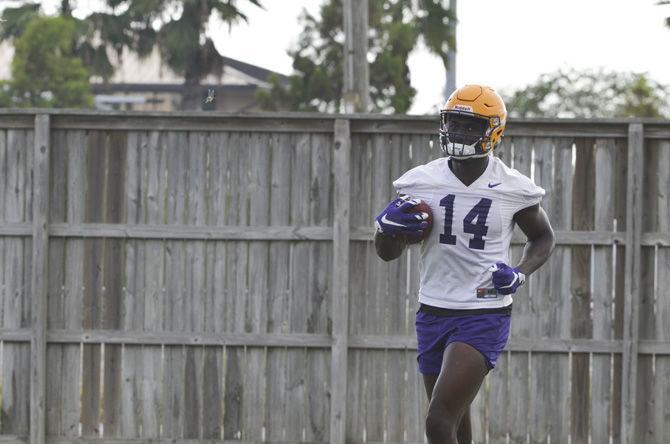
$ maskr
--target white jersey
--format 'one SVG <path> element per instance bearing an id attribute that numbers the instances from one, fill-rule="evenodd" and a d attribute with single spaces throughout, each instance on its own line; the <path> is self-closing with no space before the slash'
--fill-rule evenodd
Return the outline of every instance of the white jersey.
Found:
<path id="1" fill-rule="evenodd" d="M 433 215 L 433 226 L 430 236 L 422 243 L 421 254 L 419 302 L 436 307 L 455 309 L 497 308 L 507 306 L 512 303 L 512 295 L 498 295 L 492 284 L 492 274 L 488 269 L 498 261 L 510 265 L 509 248 L 514 226 L 513 215 L 520 210 L 539 203 L 545 193 L 544 189 L 535 185 L 532 180 L 517 171 L 506 166 L 499 158 L 491 157 L 483 174 L 469 186 L 465 186 L 452 172 L 448 164 L 448 158 L 444 157 L 412 169 L 392 183 L 399 194 L 421 199 L 431 207 Z"/>

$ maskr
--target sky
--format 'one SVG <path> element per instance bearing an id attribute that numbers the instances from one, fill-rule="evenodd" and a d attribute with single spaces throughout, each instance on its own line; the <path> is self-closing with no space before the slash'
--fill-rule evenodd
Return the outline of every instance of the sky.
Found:
<path id="1" fill-rule="evenodd" d="M 623 71 L 645 72 L 661 83 L 670 84 L 670 28 L 664 27 L 664 17 L 670 17 L 670 6 L 657 6 L 657 0 L 508 0 L 459 0 L 458 5 L 459 25 L 457 31 L 458 48 L 457 59 L 457 85 L 468 83 L 484 83 L 504 91 L 521 87 L 537 79 L 541 74 L 563 68 L 593 69 L 602 68 Z M 225 55 L 290 75 L 292 61 L 285 51 L 295 43 L 300 30 L 296 20 L 304 7 L 317 14 L 322 0 L 264 0 L 264 11 L 254 7 L 243 8 L 249 17 L 249 23 L 212 30 L 218 48 Z M 434 111 L 443 100 L 441 95 L 445 73 L 440 60 L 420 46 L 411 54 L 409 62 L 412 84 L 418 91 L 410 113 L 422 114 Z"/>
<path id="2" fill-rule="evenodd" d="M 457 61 L 457 85 L 468 83 L 484 83 L 502 91 L 510 91 L 532 82 L 544 73 L 566 68 L 589 69 L 602 68 L 623 71 L 645 72 L 661 83 L 670 84 L 670 29 L 664 26 L 664 17 L 670 17 L 670 6 L 657 6 L 657 0 L 459 0 L 458 5 L 459 23 L 457 33 L 458 46 Z M 285 74 L 292 74 L 292 61 L 286 52 L 296 41 L 301 29 L 297 20 L 304 8 L 316 15 L 323 0 L 260 0 L 265 9 L 260 9 L 243 0 L 237 0 L 242 9 L 248 16 L 250 21 L 232 26 L 213 26 L 210 32 L 221 54 Z M 410 56 L 411 82 L 418 92 L 410 114 L 433 113 L 441 103 L 445 74 L 441 61 L 420 45 Z M 81 12 L 98 7 L 102 0 L 80 0 L 74 2 Z M 48 13 L 59 5 L 59 0 L 42 1 Z M 0 1 L 1 5 L 13 2 Z"/>

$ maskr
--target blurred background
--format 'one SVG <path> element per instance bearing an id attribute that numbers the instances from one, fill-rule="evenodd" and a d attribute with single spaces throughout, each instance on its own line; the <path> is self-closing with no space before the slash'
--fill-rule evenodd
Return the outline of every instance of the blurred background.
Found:
<path id="1" fill-rule="evenodd" d="M 0 107 L 57 107 L 138 110 L 216 110 L 235 113 L 264 110 L 343 111 L 344 32 L 341 0 L 134 1 L 112 0 L 51 0 L 42 2 L 0 1 L 2 20 L 0 24 Z M 447 83 L 488 83 L 503 94 L 513 116 L 538 117 L 667 117 L 670 68 L 663 51 L 670 45 L 670 2 L 653 0 L 533 1 L 496 2 L 487 0 L 449 1 L 417 0 L 369 0 L 368 53 L 370 102 L 366 110 L 374 112 L 422 114 L 435 113 L 451 88 Z"/>

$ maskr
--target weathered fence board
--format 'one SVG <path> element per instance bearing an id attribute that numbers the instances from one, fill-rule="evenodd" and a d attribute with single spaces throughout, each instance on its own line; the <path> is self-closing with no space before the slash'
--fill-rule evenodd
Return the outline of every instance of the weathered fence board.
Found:
<path id="1" fill-rule="evenodd" d="M 576 139 L 575 144 L 575 165 L 572 186 L 572 230 L 594 230 L 595 198 L 595 180 L 596 176 L 594 146 L 594 139 Z M 591 307 L 593 300 L 591 276 L 594 271 L 592 267 L 592 246 L 578 246 L 571 249 L 571 315 L 570 336 L 576 338 L 588 338 L 593 336 L 593 325 Z M 571 435 L 576 442 L 588 442 L 590 433 L 591 417 L 590 401 L 596 394 L 591 392 L 590 364 L 596 365 L 596 361 L 599 357 L 583 353 L 573 353 L 571 365 Z M 607 169 L 607 164 L 602 164 L 603 171 Z"/>
<path id="2" fill-rule="evenodd" d="M 56 112 L 51 116 L 46 338 L 45 432 L 47 439 L 136 440 L 279 442 L 422 442 L 427 400 L 413 350 L 420 246 L 411 247 L 398 261 L 380 262 L 370 241 L 372 218 L 394 194 L 391 182 L 410 168 L 441 156 L 432 119 L 342 116 L 351 155 L 336 158 L 335 120 L 330 116 L 263 117 L 78 115 Z M 670 366 L 668 285 L 670 125 L 643 121 L 630 133 L 630 121 L 522 121 L 511 123 L 500 157 L 549 191 L 542 203 L 559 234 L 559 245 L 550 260 L 515 296 L 511 343 L 471 406 L 474 442 L 626 442 L 633 426 L 644 443 L 670 440 L 670 390 L 665 376 Z M 2 320 L 2 410 L 0 432 L 9 439 L 40 441 L 42 433 L 29 425 L 32 238 L 34 166 L 32 113 L 3 114 L 0 123 L 0 269 Z M 645 153 L 638 214 L 644 225 L 628 227 L 631 192 L 628 169 L 639 149 Z M 639 312 L 639 350 L 634 321 L 625 305 Z M 511 257 L 520 259 L 523 244 L 514 243 Z M 346 251 L 332 247 L 348 238 Z M 629 154 L 628 136 L 636 138 Z"/>
<path id="3" fill-rule="evenodd" d="M 309 393 L 307 409 L 310 427 L 307 428 L 305 439 L 309 441 L 324 441 L 330 439 L 330 405 L 320 401 L 330 394 L 331 382 L 330 354 L 327 350 L 311 348 L 307 350 L 307 378 L 306 385 Z M 311 224 L 317 226 L 332 226 L 331 205 L 334 184 L 331 179 L 333 146 L 331 137 L 320 134 L 312 134 L 312 145 L 310 187 L 310 202 Z M 330 297 L 329 282 L 333 251 L 331 244 L 313 242 L 311 251 L 309 273 L 311 277 L 310 290 L 311 295 L 308 301 L 308 312 L 312 321 L 312 332 L 328 334 L 329 326 L 333 311 Z"/>
<path id="4" fill-rule="evenodd" d="M 2 353 L 2 421 L 0 425 L 3 434 L 27 436 L 29 431 L 30 367 L 30 348 L 28 344 L 16 344 L 4 343 Z M 32 219 L 31 196 L 31 183 L 33 136 L 32 130 L 6 130 L 5 147 L 5 180 L 4 221 L 9 222 L 28 222 Z M 7 237 L 4 244 L 4 295 L 2 303 L 2 327 L 15 329 L 30 326 L 30 294 L 31 242 L 27 239 Z"/>
<path id="5" fill-rule="evenodd" d="M 65 329 L 64 320 L 65 314 L 62 309 L 65 295 L 65 277 L 66 239 L 51 239 L 49 243 L 48 276 L 48 286 L 47 329 Z M 62 376 L 63 366 L 63 345 L 48 345 L 46 358 L 49 365 L 49 370 L 46 375 L 46 434 L 54 436 L 62 435 L 61 426 L 61 411 L 63 392 Z M 50 213 L 49 222 L 64 222 L 66 218 L 67 174 L 50 174 Z M 50 171 L 67 171 L 67 165 L 68 157 L 66 153 L 65 139 L 66 135 L 62 130 L 51 135 Z M 0 147 L 0 169 L 2 161 L 2 151 Z M 3 194 L 2 185 L 0 185 L 0 194 Z"/>
<path id="6" fill-rule="evenodd" d="M 69 437 L 80 436 L 81 414 L 80 390 L 82 379 L 81 360 L 82 344 L 60 346 L 63 360 L 61 386 L 62 401 L 58 404 L 61 410 L 61 435 Z M 64 328 L 83 329 L 83 308 L 81 302 L 83 298 L 84 248 L 84 241 L 79 239 L 67 240 L 65 245 L 66 255 L 64 264 L 65 270 L 63 306 Z M 82 131 L 73 132 L 67 131 L 64 142 L 66 149 L 62 154 L 67 158 L 67 172 L 79 172 L 79 174 L 72 173 L 67 175 L 66 217 L 68 222 L 78 223 L 84 221 L 84 200 L 86 184 L 80 173 L 85 171 L 86 152 Z"/>
<path id="7" fill-rule="evenodd" d="M 164 242 L 155 240 L 143 243 L 139 248 L 143 248 L 144 261 L 134 263 L 135 268 L 132 272 L 136 279 L 142 280 L 140 292 L 135 292 L 137 300 L 133 303 L 144 305 L 137 314 L 143 317 L 136 320 L 140 328 L 147 331 L 159 331 L 163 329 L 166 300 L 165 275 Z M 132 410 L 139 413 L 137 420 L 141 425 L 140 437 L 158 437 L 161 425 L 161 393 L 160 389 L 162 352 L 161 347 L 145 347 L 128 350 L 133 354 L 132 361 L 136 377 L 141 379 L 141 383 L 137 388 L 137 396 Z M 141 175 L 139 185 L 146 206 L 142 206 L 144 214 L 137 215 L 144 224 L 160 224 L 164 219 L 166 195 L 167 190 L 165 173 L 167 161 L 166 135 L 154 131 L 141 134 L 138 140 L 141 155 L 146 167 L 146 175 Z"/>
<path id="8" fill-rule="evenodd" d="M 142 353 L 142 346 L 124 346 L 122 358 L 122 382 L 119 389 L 120 403 L 120 419 L 119 436 L 126 438 L 140 438 L 140 415 L 139 408 L 142 391 L 141 365 Z M 134 240 L 130 240 L 125 243 L 125 276 L 123 290 L 123 298 L 122 329 L 129 329 L 142 330 L 143 324 L 144 303 L 141 297 L 144 286 L 143 275 L 137 273 L 137 264 L 142 263 L 144 257 L 140 242 Z M 126 158 L 128 163 L 124 191 L 126 195 L 125 202 L 126 206 L 125 210 L 126 220 L 132 223 L 139 223 L 141 220 L 139 212 L 141 174 L 142 162 L 139 134 L 132 132 L 127 135 Z"/>
<path id="9" fill-rule="evenodd" d="M 592 311 L 593 324 L 592 329 L 592 337 L 596 339 L 613 339 L 614 325 L 613 247 L 593 246 L 591 250 L 592 257 L 590 274 L 584 277 L 589 280 L 587 285 L 592 293 L 593 306 Z M 613 141 L 605 139 L 595 140 L 594 167 L 591 171 L 594 176 L 593 195 L 602 197 L 593 201 L 594 213 L 593 229 L 613 231 L 614 227 L 614 203 L 617 197 L 615 193 L 615 146 Z M 591 379 L 592 398 L 585 400 L 590 403 L 591 419 L 590 432 L 593 442 L 608 441 L 612 431 L 611 419 L 612 411 L 612 382 L 611 367 L 613 355 L 601 355 L 591 354 L 593 373 L 599 377 Z"/>
<path id="10" fill-rule="evenodd" d="M 656 189 L 647 191 L 657 198 L 657 230 L 665 232 L 670 231 L 670 172 L 667 167 L 670 163 L 670 142 L 666 140 L 650 142 L 650 150 L 656 151 L 657 160 L 655 164 L 646 163 L 656 166 L 657 182 Z M 666 271 L 670 270 L 670 250 L 666 247 L 659 247 L 656 251 L 656 270 L 658 270 L 658 276 L 655 287 L 656 340 L 670 341 L 670 274 Z M 654 419 L 656 430 L 656 442 L 668 442 L 670 438 L 670 387 L 667 383 L 667 377 L 670 373 L 670 357 L 661 355 L 655 355 L 655 364 L 654 391 L 657 396 L 657 401 Z"/>
<path id="11" fill-rule="evenodd" d="M 569 434 L 569 355 L 553 355 L 541 353 L 532 353 L 530 363 L 531 377 L 530 427 L 529 434 L 531 443 L 553 441 L 562 442 L 566 440 Z M 534 314 L 530 335 L 542 337 L 568 337 L 571 299 L 566 294 L 564 276 L 569 275 L 571 257 L 569 248 L 558 246 L 547 263 L 530 277 L 533 282 L 531 298 L 532 310 Z M 547 197 L 542 201 L 555 229 L 569 229 L 571 221 L 571 207 L 565 204 L 570 201 L 572 176 L 571 142 L 546 138 L 535 138 L 533 142 L 533 155 L 532 172 L 535 182 L 547 190 Z M 553 402 L 546 402 L 549 398 Z"/>
<path id="12" fill-rule="evenodd" d="M 163 350 L 163 379 L 162 383 L 163 403 L 163 437 L 180 438 L 184 436 L 183 431 L 184 392 L 182 386 L 184 379 L 184 346 L 165 346 Z M 188 164 L 187 151 L 182 148 L 187 145 L 187 133 L 168 132 L 166 136 L 166 185 L 167 205 L 165 219 L 167 224 L 184 223 L 188 192 L 186 186 Z M 166 331 L 185 331 L 183 317 L 185 302 L 185 246 L 182 241 L 165 241 L 165 287 L 166 299 L 164 319 L 164 327 Z M 139 199 L 138 204 L 143 202 Z"/>
<path id="13" fill-rule="evenodd" d="M 307 420 L 309 416 L 307 411 L 309 394 L 306 385 L 307 376 L 306 371 L 308 359 L 306 348 L 287 350 L 287 370 L 288 378 L 287 395 L 289 408 L 286 431 L 286 439 L 290 441 L 303 441 L 309 425 Z M 289 330 L 299 332 L 310 332 L 309 315 L 307 309 L 309 297 L 309 276 L 305 271 L 309 269 L 309 255 L 311 247 L 309 242 L 291 243 L 289 265 Z M 290 210 L 290 225 L 308 225 L 310 221 L 310 207 L 309 203 L 310 187 L 310 167 L 311 161 L 310 134 L 298 135 L 292 150 Z"/>
<path id="14" fill-rule="evenodd" d="M 32 170 L 32 208 L 28 207 L 25 209 L 32 212 L 33 227 L 32 240 L 32 267 L 29 278 L 31 286 L 31 311 L 30 382 L 30 439 L 33 443 L 44 444 L 46 434 L 46 413 L 45 409 L 46 399 L 47 316 L 48 310 L 47 296 L 48 292 L 48 227 L 50 194 L 49 190 L 50 178 L 50 115 L 36 115 L 35 120 L 34 148 L 26 147 L 33 153 Z"/>
<path id="15" fill-rule="evenodd" d="M 508 423 L 506 431 L 512 442 L 526 442 L 529 436 L 530 418 L 530 399 L 531 395 L 530 378 L 530 353 L 508 353 L 510 361 L 509 363 L 510 373 L 515 376 L 509 380 L 511 398 L 508 398 Z M 527 284 L 522 287 L 514 299 L 514 315 L 512 319 L 512 328 L 511 335 L 521 337 L 531 337 L 531 325 L 535 316 L 532 310 L 532 296 L 537 294 L 535 281 L 531 275 Z M 521 173 L 531 178 L 532 152 L 532 139 L 527 137 L 513 137 L 513 153 L 511 165 Z M 523 252 L 520 246 L 512 246 L 511 257 L 514 261 L 520 260 Z"/>
<path id="16" fill-rule="evenodd" d="M 639 375 L 644 374 L 644 368 L 638 373 L 638 350 L 640 313 L 645 311 L 644 302 L 641 297 L 641 288 L 644 284 L 644 274 L 649 272 L 649 265 L 642 262 L 642 249 L 640 245 L 641 234 L 645 220 L 642 216 L 643 195 L 642 191 L 645 185 L 643 176 L 645 156 L 643 126 L 639 123 L 632 123 L 629 127 L 627 161 L 628 165 L 627 178 L 628 191 L 626 205 L 626 238 L 623 328 L 622 385 L 621 438 L 623 442 L 630 442 L 638 436 L 645 436 L 645 432 L 636 427 L 637 420 L 645 412 L 636 410 L 636 398 L 638 397 L 637 382 Z M 645 357 L 641 361 L 645 365 Z"/>
<path id="17" fill-rule="evenodd" d="M 267 439 L 271 441 L 284 441 L 286 437 L 286 430 L 289 406 L 286 395 L 288 377 L 287 372 L 287 349 L 269 348 L 267 354 L 267 372 L 268 376 L 266 400 L 265 422 L 267 429 Z M 268 333 L 284 333 L 289 331 L 287 319 L 289 304 L 289 280 L 286 268 L 290 258 L 290 243 L 281 241 L 271 243 L 269 247 L 269 257 L 274 258 L 270 263 L 268 279 Z M 283 134 L 272 137 L 272 156 L 270 194 L 270 225 L 288 225 L 290 216 L 288 202 L 290 197 L 291 157 L 293 137 Z"/>

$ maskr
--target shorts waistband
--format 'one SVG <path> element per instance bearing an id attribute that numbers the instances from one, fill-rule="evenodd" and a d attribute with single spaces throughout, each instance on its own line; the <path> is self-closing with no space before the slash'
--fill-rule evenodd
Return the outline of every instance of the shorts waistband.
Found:
<path id="1" fill-rule="evenodd" d="M 504 307 L 494 308 L 470 309 L 453 309 L 437 307 L 432 306 L 421 303 L 418 311 L 437 316 L 464 316 L 473 315 L 494 314 L 498 314 L 507 316 L 511 316 L 512 310 L 512 304 Z"/>

